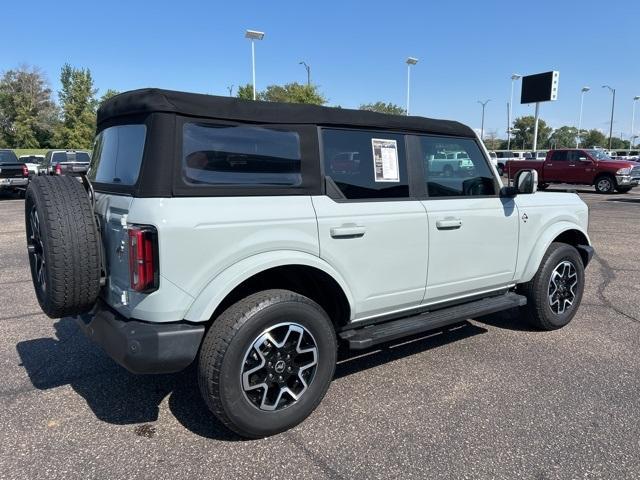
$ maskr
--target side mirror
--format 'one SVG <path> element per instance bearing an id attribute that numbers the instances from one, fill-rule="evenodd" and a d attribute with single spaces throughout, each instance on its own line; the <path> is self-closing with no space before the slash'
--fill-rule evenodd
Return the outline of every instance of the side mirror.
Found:
<path id="1" fill-rule="evenodd" d="M 514 181 L 514 185 L 517 190 L 518 194 L 532 194 L 536 192 L 538 188 L 538 173 L 534 168 L 529 170 L 522 170 L 516 174 Z"/>

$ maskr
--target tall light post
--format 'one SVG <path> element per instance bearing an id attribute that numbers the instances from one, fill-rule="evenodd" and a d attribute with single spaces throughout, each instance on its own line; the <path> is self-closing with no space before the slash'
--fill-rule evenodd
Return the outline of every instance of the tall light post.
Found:
<path id="1" fill-rule="evenodd" d="M 613 88 L 607 85 L 603 85 L 602 88 L 605 88 L 609 89 L 612 94 L 611 116 L 610 121 L 609 142 L 608 147 L 610 151 L 612 147 L 612 132 L 614 115 L 615 101 L 616 90 Z"/>
<path id="2" fill-rule="evenodd" d="M 581 139 L 581 127 L 583 111 L 583 107 L 584 97 L 585 93 L 589 91 L 591 87 L 585 86 L 581 88 L 581 93 L 580 110 L 579 115 L 578 130 L 576 138 L 576 148 L 579 148 L 580 143 Z"/>
<path id="3" fill-rule="evenodd" d="M 508 150 L 510 150 L 512 119 L 512 108 L 514 88 L 514 83 L 522 77 L 522 75 L 513 73 L 511 76 L 511 91 L 509 104 L 508 111 L 508 126 L 507 130 L 508 136 Z"/>
<path id="4" fill-rule="evenodd" d="M 631 125 L 630 140 L 629 149 L 632 149 L 633 147 L 635 120 L 635 111 L 636 101 L 640 99 L 640 96 L 636 96 L 634 97 L 633 97 L 632 118 Z"/>
<path id="5" fill-rule="evenodd" d="M 231 85 L 227 87 L 227 90 L 229 91 L 229 95 L 231 98 L 233 90 L 234 86 L 235 85 Z"/>
<path id="6" fill-rule="evenodd" d="M 410 103 L 410 70 L 412 65 L 416 65 L 418 63 L 418 59 L 413 57 L 409 57 L 406 59 L 407 67 L 407 87 L 406 110 L 406 115 L 409 115 Z"/>
<path id="7" fill-rule="evenodd" d="M 482 142 L 484 142 L 484 126 L 485 108 L 487 104 L 491 101 L 491 99 L 487 99 L 487 100 L 483 102 L 479 100 L 478 99 L 477 103 L 481 104 L 482 108 L 481 132 L 481 136 L 480 137 Z"/>
<path id="8" fill-rule="evenodd" d="M 309 65 L 304 61 L 300 61 L 299 64 L 300 65 L 304 65 L 305 68 L 307 72 L 307 86 L 310 87 L 311 85 L 311 80 L 310 71 L 311 69 Z"/>
<path id="9" fill-rule="evenodd" d="M 252 62 L 252 82 L 253 96 L 253 100 L 256 100 L 256 86 L 255 51 L 255 40 L 262 40 L 264 37 L 264 32 L 257 31 L 253 30 L 246 30 L 245 37 L 251 40 Z"/>

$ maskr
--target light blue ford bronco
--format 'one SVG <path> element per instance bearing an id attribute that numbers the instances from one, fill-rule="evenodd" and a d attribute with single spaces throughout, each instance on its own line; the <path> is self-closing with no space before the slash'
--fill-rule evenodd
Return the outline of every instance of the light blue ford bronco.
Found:
<path id="1" fill-rule="evenodd" d="M 28 250 L 34 286 L 40 306 L 50 317 L 73 316 L 82 330 L 124 367 L 135 373 L 177 373 L 195 361 L 203 400 L 225 426 L 245 437 L 262 437 L 287 430 L 305 419 L 321 401 L 333 377 L 339 344 L 360 350 L 502 310 L 518 309 L 523 319 L 546 331 L 568 325 L 579 307 L 585 283 L 585 268 L 594 254 L 587 234 L 588 208 L 574 193 L 538 193 L 536 172 L 522 171 L 512 186 L 503 186 L 485 148 L 471 129 L 457 122 L 303 105 L 267 103 L 146 88 L 117 95 L 101 105 L 90 171 L 83 181 L 68 176 L 35 178 L 27 191 L 25 207 Z M 465 159 L 448 162 L 446 172 L 434 158 Z"/>

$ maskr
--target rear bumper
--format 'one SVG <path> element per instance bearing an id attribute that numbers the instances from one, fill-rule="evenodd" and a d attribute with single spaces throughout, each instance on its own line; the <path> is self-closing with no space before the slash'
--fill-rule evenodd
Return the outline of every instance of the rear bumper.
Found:
<path id="1" fill-rule="evenodd" d="M 0 180 L 0 189 L 9 189 L 22 188 L 27 186 L 29 182 L 29 178 L 4 178 Z"/>
<path id="2" fill-rule="evenodd" d="M 118 363 L 131 372 L 140 374 L 157 373 L 171 373 L 180 371 L 192 363 L 198 352 L 205 330 L 204 325 L 194 325 L 186 322 L 170 323 L 153 323 L 127 319 L 110 308 L 100 299 L 91 312 L 76 317 L 76 321 L 85 334 L 102 347 L 105 352 Z"/>

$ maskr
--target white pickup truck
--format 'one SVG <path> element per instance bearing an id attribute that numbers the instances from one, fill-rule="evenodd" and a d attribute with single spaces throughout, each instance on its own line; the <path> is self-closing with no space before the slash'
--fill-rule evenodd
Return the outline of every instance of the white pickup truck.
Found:
<path id="1" fill-rule="evenodd" d="M 321 401 L 333 376 L 339 344 L 358 350 L 506 309 L 517 309 L 524 320 L 545 331 L 565 327 L 578 311 L 585 283 L 585 269 L 594 253 L 587 233 L 588 209 L 575 193 L 536 193 L 536 171 L 520 171 L 513 187 L 504 186 L 475 132 L 458 122 L 304 105 L 270 103 L 152 89 L 122 93 L 103 103 L 98 112 L 98 131 L 89 174 L 83 184 L 72 177 L 36 177 L 26 196 L 27 242 L 34 288 L 42 309 L 51 317 L 76 316 L 78 326 L 120 364 L 137 374 L 178 372 L 196 360 L 200 390 L 210 410 L 229 428 L 245 437 L 261 437 L 281 432 L 303 421 Z"/>

